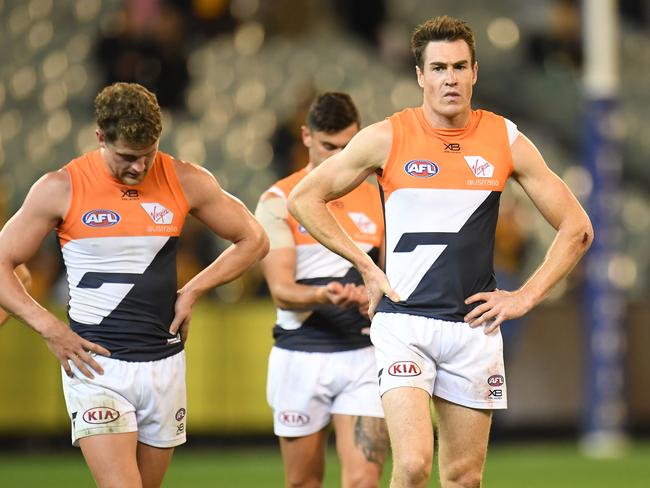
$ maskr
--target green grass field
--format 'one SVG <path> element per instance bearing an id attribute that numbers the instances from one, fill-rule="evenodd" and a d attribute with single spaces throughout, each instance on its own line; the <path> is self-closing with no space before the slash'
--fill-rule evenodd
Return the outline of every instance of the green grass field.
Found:
<path id="1" fill-rule="evenodd" d="M 595 460 L 582 457 L 574 444 L 503 444 L 491 448 L 486 467 L 484 487 L 496 488 L 650 488 L 650 443 L 635 444 L 625 456 L 614 460 Z M 225 450 L 181 449 L 177 451 L 164 485 L 169 488 L 202 488 L 215 487 L 240 488 L 282 487 L 283 480 L 281 462 L 278 450 L 271 448 L 257 448 Z M 47 455 L 41 454 L 0 454 L 0 486 L 4 488 L 70 488 L 95 486 L 78 452 L 67 449 L 65 453 Z M 324 487 L 339 487 L 338 467 L 334 453 L 330 451 Z M 388 487 L 388 466 L 382 485 Z M 433 481 L 429 486 L 440 486 Z"/>

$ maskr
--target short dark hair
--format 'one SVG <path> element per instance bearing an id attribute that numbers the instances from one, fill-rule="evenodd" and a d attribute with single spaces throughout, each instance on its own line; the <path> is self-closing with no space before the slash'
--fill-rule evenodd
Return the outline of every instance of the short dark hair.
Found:
<path id="1" fill-rule="evenodd" d="M 140 84 L 119 82 L 106 87 L 95 97 L 95 113 L 97 125 L 103 132 L 108 142 L 112 143 L 120 139 L 129 144 L 145 147 L 154 144 L 159 138 L 162 130 L 161 111 L 155 95 Z"/>
<path id="2" fill-rule="evenodd" d="M 424 69 L 424 52 L 429 42 L 434 41 L 451 41 L 462 40 L 466 42 L 470 50 L 472 67 L 476 60 L 476 42 L 474 33 L 467 23 L 462 20 L 447 16 L 439 16 L 433 18 L 418 26 L 414 31 L 411 40 L 411 47 L 415 60 L 416 64 L 421 70 Z"/>
<path id="3" fill-rule="evenodd" d="M 353 124 L 361 125 L 358 111 L 349 94 L 338 92 L 327 92 L 318 96 L 311 104 L 307 117 L 307 125 L 311 131 L 319 131 L 331 134 L 341 131 Z"/>

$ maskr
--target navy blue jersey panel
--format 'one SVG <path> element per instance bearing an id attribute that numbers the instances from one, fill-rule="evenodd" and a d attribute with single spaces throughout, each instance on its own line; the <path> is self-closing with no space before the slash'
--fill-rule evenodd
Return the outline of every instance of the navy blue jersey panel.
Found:
<path id="1" fill-rule="evenodd" d="M 142 274 L 130 273 L 89 272 L 84 275 L 77 288 L 98 288 L 105 283 L 125 283 L 134 285 L 118 306 L 97 325 L 80 323 L 70 319 L 70 324 L 73 330 L 86 339 L 99 344 L 110 350 L 112 358 L 130 361 L 150 361 L 172 356 L 183 349 L 183 345 L 177 337 L 170 334 L 168 330 L 173 319 L 177 288 L 176 259 L 177 237 L 171 237 L 160 250 Z"/>
<path id="2" fill-rule="evenodd" d="M 463 321 L 464 316 L 478 304 L 466 306 L 463 300 L 476 293 L 495 290 L 496 286 L 493 267 L 494 238 L 498 214 L 500 192 L 492 192 L 465 223 L 458 233 L 424 232 L 404 234 L 397 243 L 394 252 L 410 252 L 419 245 L 436 244 L 445 244 L 446 248 L 425 274 L 407 300 L 395 303 L 384 296 L 377 307 L 377 312 L 406 313 L 449 321 Z"/>

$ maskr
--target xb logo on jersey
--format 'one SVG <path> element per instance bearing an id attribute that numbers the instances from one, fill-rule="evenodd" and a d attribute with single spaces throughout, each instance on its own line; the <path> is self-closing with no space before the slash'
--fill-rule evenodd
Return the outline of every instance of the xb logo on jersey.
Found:
<path id="1" fill-rule="evenodd" d="M 95 227 L 108 227 L 117 224 L 120 220 L 120 215 L 112 210 L 100 209 L 94 209 L 83 214 L 82 221 L 86 226 Z"/>
<path id="2" fill-rule="evenodd" d="M 429 178 L 435 176 L 439 172 L 439 168 L 434 162 L 427 160 L 411 160 L 405 164 L 404 168 L 405 172 L 411 176 L 422 178 Z"/>

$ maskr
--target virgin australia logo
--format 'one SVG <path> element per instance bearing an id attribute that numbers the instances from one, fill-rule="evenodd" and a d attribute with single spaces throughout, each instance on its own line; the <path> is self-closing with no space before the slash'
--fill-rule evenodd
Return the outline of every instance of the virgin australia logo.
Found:
<path id="1" fill-rule="evenodd" d="M 480 156 L 463 156 L 469 167 L 476 177 L 483 178 L 491 178 L 494 173 L 494 166 L 489 162 Z"/>
<path id="2" fill-rule="evenodd" d="M 164 206 L 158 203 L 141 203 L 141 205 L 153 221 L 153 222 L 157 224 L 168 225 L 172 223 L 174 215 L 173 212 L 168 209 Z"/>

